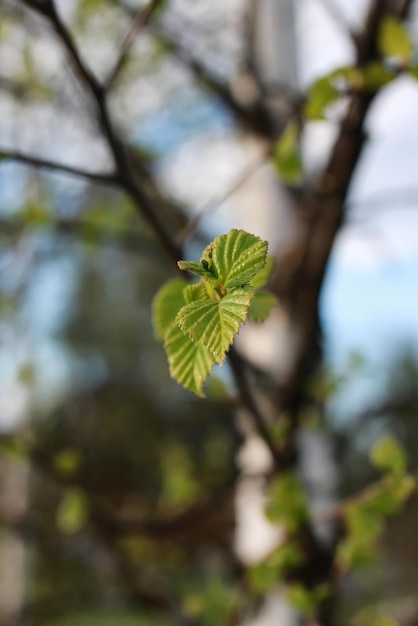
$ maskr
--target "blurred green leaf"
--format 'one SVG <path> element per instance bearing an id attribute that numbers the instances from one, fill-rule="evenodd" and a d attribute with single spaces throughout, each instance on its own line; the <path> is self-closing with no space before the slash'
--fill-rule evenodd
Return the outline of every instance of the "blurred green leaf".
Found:
<path id="1" fill-rule="evenodd" d="M 394 74 L 379 61 L 373 61 L 366 65 L 363 71 L 364 84 L 365 90 L 375 91 L 383 87 L 389 83 L 394 79 Z"/>
<path id="2" fill-rule="evenodd" d="M 198 618 L 198 622 L 193 621 L 193 623 L 197 623 L 202 626 L 218 626 L 229 623 L 230 615 L 233 609 L 235 600 L 235 589 L 219 578 L 215 578 L 205 583 L 205 592 L 197 591 L 194 593 L 189 593 L 186 597 L 183 604 L 183 611 L 186 616 L 195 620 Z"/>
<path id="3" fill-rule="evenodd" d="M 69 488 L 64 493 L 58 506 L 56 513 L 56 521 L 58 529 L 64 534 L 74 534 L 81 530 L 86 524 L 88 513 L 88 501 L 84 491 L 78 488 Z"/>
<path id="4" fill-rule="evenodd" d="M 290 602 L 301 614 L 307 617 L 310 616 L 314 616 L 318 607 L 318 601 L 315 594 L 299 584 L 293 584 L 287 588 L 287 594 Z"/>
<path id="5" fill-rule="evenodd" d="M 186 448 L 179 443 L 163 449 L 162 454 L 162 464 L 164 469 L 163 476 L 163 490 L 162 501 L 164 505 L 185 506 L 191 505 L 195 501 L 199 491 L 199 485 L 196 481 L 193 475 L 193 467 Z"/>
<path id="6" fill-rule="evenodd" d="M 260 289 L 266 286 L 268 283 L 273 270 L 274 264 L 274 259 L 272 255 L 267 255 L 265 264 L 262 268 L 258 270 L 254 277 L 250 281 L 250 285 L 256 289 Z"/>
<path id="7" fill-rule="evenodd" d="M 289 538 L 286 542 L 275 550 L 266 560 L 261 563 L 251 566 L 248 571 L 249 582 L 251 586 L 257 593 L 262 594 L 266 593 L 274 588 L 282 581 L 285 576 L 289 574 L 303 563 L 306 557 L 301 546 L 295 541 L 293 541 Z"/>
<path id="8" fill-rule="evenodd" d="M 273 522 L 284 522 L 290 531 L 296 530 L 301 526 L 308 521 L 308 511 L 305 492 L 298 477 L 293 472 L 288 472 L 282 474 L 274 479 L 269 487 L 268 498 L 266 509 L 266 514 L 269 520 Z"/>
<path id="9" fill-rule="evenodd" d="M 252 299 L 248 311 L 248 317 L 256 321 L 262 322 L 266 320 L 269 316 L 273 308 L 278 305 L 278 300 L 275 295 L 267 291 L 263 290 L 256 293 Z"/>
<path id="10" fill-rule="evenodd" d="M 371 460 L 374 465 L 381 470 L 390 472 L 396 474 L 404 473 L 406 468 L 406 456 L 405 452 L 397 440 L 391 436 L 386 436 L 377 442 L 373 447 L 371 453 Z"/>
<path id="11" fill-rule="evenodd" d="M 53 466 L 55 471 L 61 476 L 67 477 L 71 477 L 77 474 L 82 464 L 82 459 L 81 455 L 79 451 L 74 449 L 68 449 L 60 451 L 53 459 Z"/>
<path id="12" fill-rule="evenodd" d="M 29 362 L 25 362 L 27 363 L 22 364 L 18 372 L 18 378 L 20 382 L 26 385 L 30 386 L 34 384 L 36 379 L 36 368 L 34 364 Z"/>
<path id="13" fill-rule="evenodd" d="M 341 95 L 338 89 L 333 83 L 333 77 L 326 77 L 318 80 L 310 87 L 307 97 L 307 101 L 304 112 L 307 119 L 312 120 L 320 120 L 325 119 L 325 114 L 327 107 L 337 101 Z"/>
<path id="14" fill-rule="evenodd" d="M 50 224 L 53 220 L 53 216 L 50 210 L 44 206 L 37 204 L 32 203 L 28 203 L 19 211 L 18 216 L 25 225 L 29 227 L 43 227 Z"/>
<path id="15" fill-rule="evenodd" d="M 186 283 L 180 279 L 172 279 L 164 284 L 158 291 L 153 300 L 152 306 L 153 314 L 153 321 L 156 338 L 163 339 L 172 325 L 178 312 L 187 302 L 184 293 Z"/>
<path id="16" fill-rule="evenodd" d="M 276 144 L 274 154 L 274 164 L 280 176 L 284 182 L 290 185 L 296 185 L 302 180 L 303 170 L 299 147 L 299 126 L 295 121 L 290 121 Z"/>
<path id="17" fill-rule="evenodd" d="M 103 611 L 101 612 L 92 612 L 78 613 L 74 615 L 55 618 L 54 620 L 45 622 L 43 626 L 166 626 L 166 622 L 161 621 L 154 616 L 136 612 L 126 612 Z"/>
<path id="18" fill-rule="evenodd" d="M 363 609 L 356 613 L 352 621 L 351 622 L 350 626 L 399 626 L 398 622 L 388 615 L 383 614 L 380 606 L 376 605 L 374 606 L 370 606 Z"/>
<path id="19" fill-rule="evenodd" d="M 384 57 L 395 57 L 406 63 L 410 61 L 413 50 L 413 44 L 409 34 L 402 22 L 392 17 L 387 17 L 382 20 L 379 31 L 378 38 L 378 47 L 380 54 Z"/>

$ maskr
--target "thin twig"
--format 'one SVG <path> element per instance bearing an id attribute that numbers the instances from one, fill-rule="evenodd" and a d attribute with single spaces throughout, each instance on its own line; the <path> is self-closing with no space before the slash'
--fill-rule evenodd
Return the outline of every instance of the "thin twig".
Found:
<path id="1" fill-rule="evenodd" d="M 99 173 L 91 172 L 69 165 L 58 163 L 58 162 L 26 154 L 19 151 L 9 150 L 5 150 L 0 147 L 0 161 L 11 161 L 18 162 L 41 169 L 47 169 L 66 174 L 87 179 L 93 182 L 102 183 L 108 185 L 114 185 L 118 183 L 116 175 L 112 173 Z"/>
<path id="2" fill-rule="evenodd" d="M 350 39 L 357 49 L 357 42 L 356 35 L 352 31 L 350 26 L 340 9 L 337 5 L 334 0 L 320 0 L 320 3 L 334 22 L 342 34 Z"/>
<path id="3" fill-rule="evenodd" d="M 142 29 L 148 24 L 154 13 L 161 4 L 163 0 L 150 0 L 149 4 L 144 8 L 139 10 L 136 16 L 133 20 L 120 46 L 119 55 L 117 60 L 114 66 L 110 72 L 104 84 L 104 88 L 107 92 L 110 90 L 118 76 L 127 56 L 129 50 L 135 38 Z"/>
<path id="4" fill-rule="evenodd" d="M 256 161 L 248 165 L 231 186 L 225 191 L 217 197 L 213 198 L 206 202 L 188 222 L 179 237 L 179 242 L 183 247 L 193 236 L 200 226 L 202 221 L 209 215 L 220 209 L 225 202 L 239 190 L 241 186 L 247 182 L 249 178 L 259 171 L 266 163 L 272 152 L 272 147 L 267 147 L 259 156 Z"/>

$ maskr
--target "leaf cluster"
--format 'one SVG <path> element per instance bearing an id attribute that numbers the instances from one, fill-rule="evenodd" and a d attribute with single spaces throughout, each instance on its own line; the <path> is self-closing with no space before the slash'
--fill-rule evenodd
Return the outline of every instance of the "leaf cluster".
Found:
<path id="1" fill-rule="evenodd" d="M 222 365 L 241 324 L 249 317 L 258 321 L 264 321 L 276 303 L 275 296 L 262 289 L 268 281 L 272 265 L 267 259 L 268 243 L 242 230 L 233 229 L 227 234 L 219 236 L 205 248 L 199 263 L 190 261 L 178 261 L 179 269 L 200 276 L 200 281 L 186 285 L 182 279 L 173 279 L 164 284 L 155 296 L 153 303 L 153 317 L 156 337 L 163 340 L 168 358 L 171 376 L 180 384 L 200 397 L 204 397 L 202 387 L 215 364 Z"/>

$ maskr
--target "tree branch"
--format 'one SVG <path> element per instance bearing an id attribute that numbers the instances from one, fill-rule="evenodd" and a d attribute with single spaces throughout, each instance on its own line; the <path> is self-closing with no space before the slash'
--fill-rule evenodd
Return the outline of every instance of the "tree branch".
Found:
<path id="1" fill-rule="evenodd" d="M 123 40 L 120 47 L 119 56 L 113 68 L 110 72 L 105 82 L 104 87 L 106 91 L 110 90 L 115 82 L 126 59 L 129 50 L 135 38 L 142 29 L 147 26 L 155 12 L 161 5 L 164 0 L 150 0 L 149 4 L 144 8 L 139 10 L 132 22 L 130 27 Z"/>
<path id="2" fill-rule="evenodd" d="M 49 20 L 68 55 L 77 75 L 89 93 L 96 106 L 98 121 L 114 158 L 116 170 L 116 179 L 119 184 L 133 200 L 138 212 L 146 221 L 152 229 L 165 252 L 172 260 L 176 261 L 182 258 L 181 248 L 176 244 L 156 214 L 154 205 L 143 188 L 137 180 L 130 163 L 126 147 L 117 134 L 109 114 L 105 89 L 99 83 L 81 58 L 69 32 L 57 13 L 53 0 L 47 0 L 41 11 L 38 6 L 28 5 L 39 11 Z"/>
<path id="3" fill-rule="evenodd" d="M 118 183 L 116 175 L 112 173 L 108 174 L 91 172 L 72 166 L 59 163 L 58 162 L 30 155 L 18 151 L 3 149 L 0 146 L 0 161 L 11 161 L 23 163 L 23 164 L 43 169 L 47 169 L 77 177 L 88 179 L 90 181 L 110 185 L 114 185 Z"/>

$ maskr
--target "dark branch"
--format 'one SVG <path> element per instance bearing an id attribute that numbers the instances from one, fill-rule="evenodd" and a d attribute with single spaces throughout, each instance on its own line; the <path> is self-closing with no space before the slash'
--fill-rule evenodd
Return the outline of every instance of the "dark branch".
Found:
<path id="1" fill-rule="evenodd" d="M 69 32 L 59 16 L 52 0 L 48 0 L 42 7 L 42 11 L 36 6 L 28 4 L 47 17 L 68 55 L 78 77 L 90 95 L 96 107 L 99 124 L 106 139 L 114 159 L 116 170 L 116 179 L 119 184 L 133 200 L 138 212 L 146 221 L 152 229 L 164 250 L 174 262 L 183 257 L 181 249 L 174 241 L 156 214 L 154 205 L 145 190 L 137 180 L 130 163 L 126 147 L 116 132 L 109 114 L 105 89 L 98 82 L 81 58 Z"/>
<path id="2" fill-rule="evenodd" d="M 51 170 L 67 174 L 78 177 L 87 179 L 92 182 L 96 182 L 108 185 L 114 185 L 118 182 L 115 174 L 108 173 L 110 174 L 90 172 L 73 166 L 63 164 L 50 160 L 26 154 L 18 151 L 0 149 L 0 161 L 12 161 L 21 163 L 38 168 Z"/>
<path id="3" fill-rule="evenodd" d="M 130 27 L 123 40 L 120 47 L 119 56 L 113 68 L 106 79 L 104 87 L 106 91 L 110 90 L 117 78 L 125 61 L 130 48 L 135 38 L 142 29 L 147 26 L 156 10 L 161 6 L 163 0 L 150 0 L 149 4 L 143 9 L 139 10 L 132 22 Z"/>

